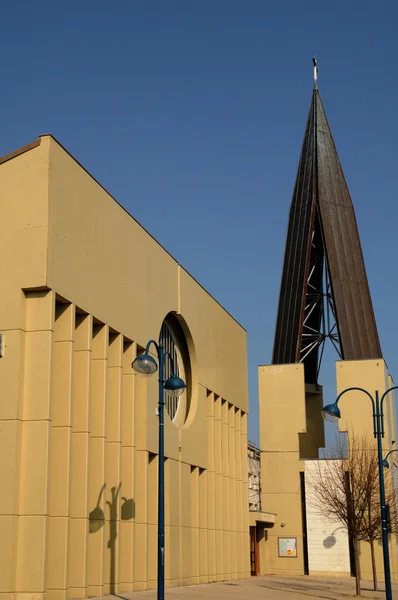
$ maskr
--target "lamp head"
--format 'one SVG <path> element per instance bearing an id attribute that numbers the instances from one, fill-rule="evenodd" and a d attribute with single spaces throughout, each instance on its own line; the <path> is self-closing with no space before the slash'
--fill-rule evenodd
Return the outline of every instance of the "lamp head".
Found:
<path id="1" fill-rule="evenodd" d="M 133 368 L 135 372 L 144 375 L 149 376 L 153 374 L 157 371 L 158 367 L 156 360 L 146 352 L 145 353 L 135 358 L 132 364 L 132 368 Z"/>
<path id="2" fill-rule="evenodd" d="M 390 468 L 387 459 L 384 459 L 382 465 L 383 463 L 383 467 L 386 469 L 389 469 Z"/>
<path id="3" fill-rule="evenodd" d="M 171 396 L 175 397 L 179 397 L 183 393 L 186 386 L 185 382 L 179 377 L 173 374 L 165 383 L 164 387 L 167 393 Z"/>
<path id="4" fill-rule="evenodd" d="M 334 422 L 341 418 L 341 414 L 339 409 L 336 403 L 331 404 L 327 405 L 322 409 L 322 416 L 325 421 L 330 422 Z"/>

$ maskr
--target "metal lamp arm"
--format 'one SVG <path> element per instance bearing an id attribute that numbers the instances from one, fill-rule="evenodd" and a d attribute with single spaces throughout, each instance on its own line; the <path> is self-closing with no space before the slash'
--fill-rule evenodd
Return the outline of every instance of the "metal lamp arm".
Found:
<path id="1" fill-rule="evenodd" d="M 160 348 L 158 343 L 154 340 L 149 340 L 146 346 L 145 353 L 148 354 L 149 354 L 151 344 L 152 345 L 154 345 L 156 350 L 156 354 L 157 354 L 159 361 L 160 359 Z"/>
<path id="2" fill-rule="evenodd" d="M 398 386 L 393 386 L 384 392 L 381 398 L 380 402 L 381 416 L 383 427 L 383 437 L 384 435 L 384 414 L 383 407 L 384 401 L 387 395 L 391 392 L 395 390 L 398 390 Z"/>
<path id="3" fill-rule="evenodd" d="M 175 365 L 174 360 L 170 352 L 163 352 L 159 358 L 159 361 L 162 361 L 163 365 L 164 365 L 167 358 L 168 357 L 170 361 L 171 365 L 171 369 L 172 375 L 176 375 L 175 369 Z"/>
<path id="4" fill-rule="evenodd" d="M 372 403 L 373 411 L 374 413 L 375 411 L 375 404 L 374 399 L 370 393 L 366 390 L 362 388 L 358 387 L 351 387 L 342 391 L 338 396 L 335 403 L 337 405 L 341 397 L 346 393 L 352 391 L 359 391 L 365 393 L 370 399 Z"/>
<path id="5" fill-rule="evenodd" d="M 376 420 L 377 417 L 376 412 L 376 406 L 375 401 L 373 397 L 368 391 L 363 388 L 357 387 L 351 387 L 342 391 L 338 396 L 335 403 L 337 407 L 337 405 L 341 397 L 346 393 L 352 391 L 359 391 L 365 393 L 370 399 L 372 404 L 373 414 L 372 413 L 373 418 L 373 422 L 374 436 L 376 436 L 377 427 Z"/>
<path id="6" fill-rule="evenodd" d="M 150 340 L 147 344 L 146 346 L 145 353 L 149 354 L 150 349 L 151 345 L 154 345 L 155 347 L 159 362 L 160 362 L 164 365 L 167 358 L 168 357 L 170 361 L 172 369 L 172 373 L 174 376 L 175 372 L 175 364 L 172 355 L 168 352 L 163 352 L 163 346 L 158 344 L 155 340 Z"/>
<path id="7" fill-rule="evenodd" d="M 380 408 L 382 427 L 382 435 L 384 438 L 384 414 L 383 407 L 384 401 L 386 397 L 390 392 L 398 389 L 398 386 L 393 386 L 384 392 L 381 398 L 380 403 Z"/>
<path id="8" fill-rule="evenodd" d="M 393 386 L 384 392 L 381 398 L 381 409 L 383 409 L 383 405 L 385 397 L 392 391 L 397 390 L 398 390 L 398 386 Z"/>
<path id="9" fill-rule="evenodd" d="M 398 447 L 397 449 L 393 449 L 388 452 L 384 459 L 385 460 L 387 461 L 388 458 L 392 453 L 397 452 L 398 452 Z"/>

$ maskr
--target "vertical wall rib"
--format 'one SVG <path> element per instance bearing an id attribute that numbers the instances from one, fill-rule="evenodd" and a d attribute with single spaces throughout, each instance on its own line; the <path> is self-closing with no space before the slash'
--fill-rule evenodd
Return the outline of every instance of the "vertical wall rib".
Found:
<path id="1" fill-rule="evenodd" d="M 16 568 L 15 592 L 20 595 L 35 594 L 42 598 L 46 592 L 48 548 L 47 544 L 49 505 L 49 464 L 51 448 L 51 412 L 52 363 L 55 296 L 53 292 L 40 291 L 26 293 L 25 306 L 26 333 L 25 338 L 23 398 L 20 414 L 20 446 L 19 489 L 17 513 L 18 517 L 18 548 Z"/>
<path id="2" fill-rule="evenodd" d="M 243 505 L 242 490 L 242 476 L 241 429 L 241 412 L 239 409 L 235 409 L 235 462 L 236 484 L 236 509 L 237 525 L 236 530 L 237 544 L 237 570 L 238 578 L 242 578 L 244 575 L 244 547 L 242 543 L 243 523 L 243 514 L 247 511 L 247 507 Z"/>
<path id="3" fill-rule="evenodd" d="M 21 397 L 23 402 L 24 384 L 25 354 L 26 304 L 20 329 L 2 329 L 3 337 L 3 344 L 7 345 L 6 353 L 0 361 L 0 385 L 2 396 L 8 400 L 0 402 L 0 467 L 2 486 L 8 492 L 0 494 L 0 555 L 1 559 L 0 580 L 0 595 L 11 595 L 15 590 L 16 563 L 19 552 L 17 534 L 18 528 L 19 480 L 21 461 L 21 447 L 20 440 L 23 427 Z"/>
<path id="4" fill-rule="evenodd" d="M 223 573 L 225 579 L 230 579 L 231 568 L 230 563 L 230 516 L 229 463 L 229 449 L 228 445 L 229 441 L 228 418 L 228 403 L 224 400 L 222 400 L 221 412 L 222 430 L 221 455 L 222 457 L 222 472 L 223 522 Z"/>
<path id="5" fill-rule="evenodd" d="M 57 302 L 55 316 L 52 389 L 52 434 L 50 469 L 50 501 L 48 543 L 47 590 L 47 598 L 53 600 L 62 600 L 68 597 L 69 577 L 69 531 L 72 436 L 73 370 L 75 324 L 75 307 L 71 304 Z"/>
<path id="6" fill-rule="evenodd" d="M 181 472 L 181 528 L 182 532 L 181 547 L 182 569 L 181 574 L 181 585 L 188 585 L 192 584 L 192 540 L 191 517 L 191 507 L 193 499 L 191 493 L 191 467 L 189 464 L 181 462 L 180 464 Z"/>
<path id="7" fill-rule="evenodd" d="M 106 448 L 105 465 L 106 497 L 104 551 L 104 592 L 113 595 L 119 593 L 119 564 L 120 524 L 120 513 L 122 488 L 121 473 L 121 430 L 122 408 L 122 369 L 123 335 L 111 332 L 109 334 L 106 411 Z"/>
<path id="8" fill-rule="evenodd" d="M 224 561 L 223 557 L 224 553 L 223 533 L 224 521 L 222 473 L 222 436 L 221 405 L 221 398 L 215 395 L 214 410 L 214 454 L 215 476 L 215 505 L 216 549 L 216 581 L 222 581 L 224 577 Z"/>
<path id="9" fill-rule="evenodd" d="M 199 579 L 200 583 L 208 583 L 207 564 L 207 499 L 206 470 L 199 468 L 198 480 L 199 506 L 199 520 L 198 524 L 199 528 Z"/>
<path id="10" fill-rule="evenodd" d="M 165 463 L 165 577 L 166 585 L 171 586 L 176 586 L 180 585 L 180 558 L 181 548 L 179 543 L 180 537 L 179 525 L 180 521 L 180 504 L 181 500 L 179 494 L 175 494 L 174 491 L 179 485 L 179 461 L 168 457 Z"/>
<path id="11" fill-rule="evenodd" d="M 146 567 L 146 578 L 143 582 L 147 588 L 155 588 L 157 579 L 157 547 L 158 539 L 157 537 L 158 529 L 157 525 L 158 521 L 158 504 L 157 500 L 158 494 L 158 471 L 159 459 L 158 455 L 147 453 L 148 459 L 147 490 L 146 491 L 147 511 L 146 558 L 147 562 Z M 142 575 L 137 573 L 135 579 L 142 581 Z"/>
<path id="12" fill-rule="evenodd" d="M 145 590 L 155 580 L 154 569 L 156 569 L 156 533 L 155 529 L 157 521 L 157 495 L 156 490 L 157 474 L 157 457 L 148 453 L 147 446 L 147 433 L 146 429 L 148 396 L 146 381 L 138 376 L 134 375 L 134 412 L 135 468 L 134 472 L 135 514 L 133 545 L 134 561 L 134 590 Z M 155 567 L 150 565 L 155 552 Z M 153 488 L 152 502 L 147 501 Z M 141 354 L 141 349 L 137 347 L 137 354 Z"/>
<path id="13" fill-rule="evenodd" d="M 236 491 L 236 474 L 235 451 L 235 409 L 232 404 L 228 404 L 228 433 L 229 437 L 228 444 L 229 468 L 229 487 L 230 509 L 230 576 L 232 580 L 237 578 L 237 528 Z"/>
<path id="14" fill-rule="evenodd" d="M 249 513 L 248 508 L 249 504 L 248 497 L 248 467 L 247 444 L 247 414 L 241 411 L 241 452 L 242 460 L 241 464 L 242 474 L 242 535 L 242 547 L 243 559 L 244 577 L 250 577 L 250 562 L 249 539 Z"/>
<path id="15" fill-rule="evenodd" d="M 135 514 L 134 465 L 135 451 L 135 410 L 134 377 L 131 365 L 136 355 L 136 344 L 124 338 L 123 351 L 122 382 L 122 416 L 121 425 L 122 447 L 122 462 L 121 479 L 122 483 L 121 496 L 120 548 L 120 592 L 132 592 L 134 579 L 133 568 L 133 541 Z"/>
<path id="16" fill-rule="evenodd" d="M 76 317 L 73 370 L 73 422 L 71 472 L 70 535 L 69 586 L 69 597 L 74 598 L 86 598 L 87 585 L 89 524 L 89 469 L 90 429 L 91 378 L 92 368 L 92 332 L 93 324 L 91 315 L 78 313 Z"/>
<path id="17" fill-rule="evenodd" d="M 216 526 L 215 495 L 215 437 L 214 414 L 214 394 L 208 391 L 207 394 L 207 454 L 208 458 L 207 479 L 207 533 L 208 537 L 207 544 L 207 570 L 210 583 L 216 580 L 216 543 L 215 530 Z"/>
<path id="18" fill-rule="evenodd" d="M 92 352 L 92 389 L 90 419 L 90 456 L 89 479 L 89 499 L 90 515 L 88 549 L 88 579 L 87 594 L 93 596 L 104 595 L 104 546 L 105 532 L 104 528 L 106 507 L 105 500 L 106 478 L 105 474 L 106 432 L 107 386 L 108 362 L 108 345 L 109 331 L 107 325 L 99 324 L 94 324 L 93 329 Z"/>
<path id="19" fill-rule="evenodd" d="M 199 553 L 199 467 L 191 467 L 191 529 L 192 551 L 192 584 L 198 584 L 200 580 Z"/>

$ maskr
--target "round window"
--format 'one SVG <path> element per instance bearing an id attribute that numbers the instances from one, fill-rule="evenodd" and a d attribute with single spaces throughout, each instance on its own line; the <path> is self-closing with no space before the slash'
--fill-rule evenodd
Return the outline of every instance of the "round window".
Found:
<path id="1" fill-rule="evenodd" d="M 164 351 L 170 353 L 173 360 L 175 373 L 174 374 L 182 378 L 186 384 L 186 388 L 181 396 L 177 397 L 171 396 L 165 391 L 165 406 L 169 416 L 176 426 L 182 426 L 185 422 L 189 411 L 192 386 L 191 365 L 189 356 L 188 345 L 182 327 L 174 314 L 170 313 L 163 322 L 159 337 L 159 344 L 163 346 Z M 172 375 L 172 368 L 171 361 L 166 358 L 165 365 L 165 381 Z"/>

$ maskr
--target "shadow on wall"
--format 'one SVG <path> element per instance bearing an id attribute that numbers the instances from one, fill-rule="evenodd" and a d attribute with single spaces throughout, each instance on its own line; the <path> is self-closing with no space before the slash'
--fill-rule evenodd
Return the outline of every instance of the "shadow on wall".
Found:
<path id="1" fill-rule="evenodd" d="M 334 535 L 331 535 L 326 538 L 325 538 L 323 542 L 323 546 L 327 549 L 329 549 L 333 547 L 336 543 L 337 540 L 336 539 Z"/>
<path id="2" fill-rule="evenodd" d="M 115 595 L 116 558 L 117 519 L 118 502 L 118 498 L 121 488 L 121 481 L 117 487 L 111 487 L 111 501 L 105 501 L 109 509 L 109 538 L 107 546 L 110 550 L 110 594 Z M 89 533 L 93 534 L 99 531 L 105 525 L 105 514 L 100 505 L 102 497 L 106 487 L 105 482 L 100 491 L 96 507 L 89 513 Z M 120 508 L 120 518 L 124 521 L 133 519 L 135 516 L 135 503 L 133 498 L 128 499 L 122 496 L 123 503 Z"/>
<path id="3" fill-rule="evenodd" d="M 340 526 L 335 529 L 332 533 L 323 540 L 323 545 L 325 549 L 329 549 L 335 546 L 337 539 L 335 536 L 335 533 L 340 530 L 345 530 L 345 526 Z"/>

